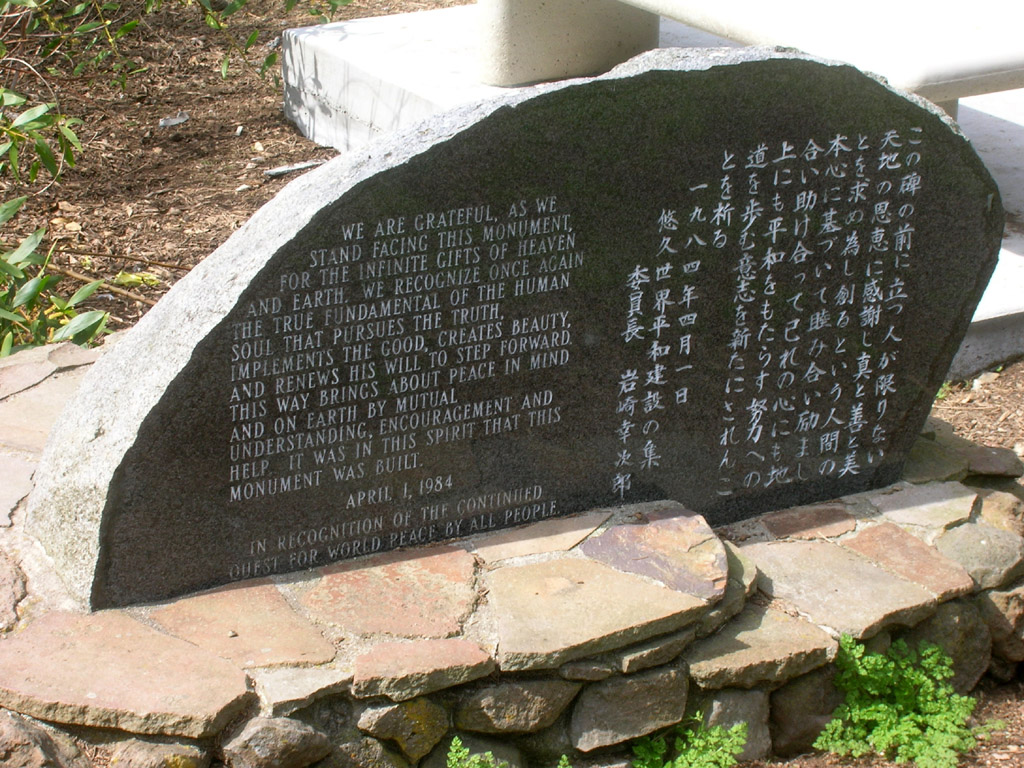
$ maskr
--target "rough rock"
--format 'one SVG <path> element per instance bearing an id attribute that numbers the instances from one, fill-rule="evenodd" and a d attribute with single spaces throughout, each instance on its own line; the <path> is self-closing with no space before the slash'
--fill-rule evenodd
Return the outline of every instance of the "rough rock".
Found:
<path id="1" fill-rule="evenodd" d="M 222 749 L 226 763 L 232 768 L 305 768 L 327 756 L 333 747 L 326 736 L 305 723 L 287 718 L 269 718 L 257 717 L 247 722 L 241 731 L 223 745 Z"/>
<path id="2" fill-rule="evenodd" d="M 244 668 L 277 665 L 319 664 L 331 661 L 335 655 L 335 649 L 310 622 L 296 614 L 275 586 L 267 581 L 259 580 L 217 589 L 203 594 L 177 600 L 151 613 L 151 618 L 172 634 L 201 647 Z"/>
<path id="3" fill-rule="evenodd" d="M 958 693 L 965 694 L 973 689 L 990 665 L 992 642 L 990 631 L 979 610 L 973 603 L 962 601 L 954 601 L 940 605 L 934 615 L 904 633 L 902 637 L 911 648 L 917 648 L 921 642 L 928 642 L 939 646 L 952 659 L 954 675 L 950 682 Z"/>
<path id="4" fill-rule="evenodd" d="M 935 541 L 935 547 L 940 553 L 962 565 L 974 580 L 977 589 L 981 590 L 999 587 L 1012 581 L 1024 573 L 1024 541 L 1016 535 L 981 522 L 963 524 L 944 533 Z"/>
<path id="5" fill-rule="evenodd" d="M 608 659 L 617 670 L 624 674 L 632 674 L 647 669 L 669 663 L 678 657 L 683 650 L 693 641 L 696 635 L 696 627 L 690 626 L 681 631 L 615 652 L 608 654 Z"/>
<path id="6" fill-rule="evenodd" d="M 910 450 L 902 474 L 904 480 L 917 484 L 939 481 L 956 481 L 964 479 L 968 474 L 968 459 L 931 438 L 920 435 Z"/>
<path id="7" fill-rule="evenodd" d="M 743 553 L 752 559 L 760 571 L 759 588 L 771 597 L 782 599 L 815 623 L 863 639 L 892 624 L 912 625 L 932 614 L 936 604 L 934 596 L 922 587 L 897 577 L 844 547 L 825 541 L 784 541 L 752 544 L 743 548 Z"/>
<path id="8" fill-rule="evenodd" d="M 696 642 L 682 654 L 689 665 L 691 678 L 704 689 L 717 689 L 729 687 L 751 688 L 755 686 L 784 682 L 825 664 L 833 657 L 837 646 L 834 640 L 822 630 L 807 621 L 795 618 L 775 609 L 748 604 L 743 611 L 717 633 Z"/>
<path id="9" fill-rule="evenodd" d="M 443 740 L 423 762 L 419 768 L 446 768 L 448 752 L 453 738 L 457 735 L 464 747 L 468 749 L 471 755 L 483 755 L 490 753 L 494 758 L 497 765 L 503 768 L 527 768 L 527 764 L 518 748 L 508 743 L 471 734 L 457 733 Z"/>
<path id="10" fill-rule="evenodd" d="M 4 768 L 90 768 L 90 761 L 75 748 L 68 740 L 58 739 L 41 727 L 12 712 L 0 711 L 0 757 L 3 761 Z"/>
<path id="11" fill-rule="evenodd" d="M 88 615 L 55 612 L 44 615 L 0 644 L 0 706 L 53 722 L 115 728 L 134 733 L 174 735 L 196 738 L 211 737 L 227 725 L 255 696 L 247 690 L 246 674 L 228 662 L 184 641 L 160 633 L 118 612 L 104 612 Z"/>
<path id="12" fill-rule="evenodd" d="M 0 634 L 14 627 L 18 620 L 17 606 L 26 595 L 25 577 L 17 566 L 4 552 L 0 551 Z"/>
<path id="13" fill-rule="evenodd" d="M 1016 678 L 1019 665 L 1017 662 L 1008 661 L 993 655 L 989 668 L 988 674 L 1000 682 L 1011 682 Z"/>
<path id="14" fill-rule="evenodd" d="M 856 526 L 856 519 L 842 503 L 824 503 L 792 508 L 769 513 L 761 517 L 760 521 L 774 537 L 798 539 L 833 538 L 852 531 Z"/>
<path id="15" fill-rule="evenodd" d="M 461 548 L 440 547 L 431 549 L 390 553 L 370 560 L 325 567 L 318 583 L 301 600 L 315 620 L 338 626 L 351 633 L 366 635 L 387 634 L 398 637 L 444 638 L 458 633 L 476 602 L 475 579 L 475 558 Z"/>
<path id="16" fill-rule="evenodd" d="M 831 719 L 835 709 L 843 702 L 844 698 L 834 684 L 836 668 L 830 664 L 794 679 L 772 692 L 770 699 L 770 714 L 773 752 L 782 758 L 809 751 L 817 737 Z"/>
<path id="17" fill-rule="evenodd" d="M 688 688 L 688 681 L 685 665 L 674 665 L 630 676 L 616 677 L 590 685 L 579 695 L 571 715 L 570 734 L 574 746 L 582 752 L 588 752 L 598 748 L 622 743 L 679 722 L 685 717 Z"/>
<path id="18" fill-rule="evenodd" d="M 573 755 L 574 749 L 570 735 L 569 726 L 570 717 L 563 715 L 551 726 L 538 732 L 522 735 L 516 740 L 516 744 L 527 758 L 530 765 L 555 766 L 562 755 Z M 582 761 L 574 760 L 572 764 L 574 768 L 580 768 Z"/>
<path id="19" fill-rule="evenodd" d="M 714 604 L 723 597 L 728 575 L 728 563 L 724 547 L 703 517 L 674 502 L 664 501 L 629 507 L 644 524 L 616 525 L 582 543 L 579 549 L 586 555 L 623 572 L 634 573 L 659 581 L 675 591 L 693 595 Z"/>
<path id="20" fill-rule="evenodd" d="M 567 680 L 592 682 L 609 678 L 615 671 L 610 660 L 600 660 L 584 659 L 577 661 L 571 661 L 564 664 L 559 668 L 559 675 Z"/>
<path id="21" fill-rule="evenodd" d="M 318 764 L 316 768 L 411 768 L 410 763 L 402 756 L 388 749 L 374 738 L 367 737 L 361 739 L 357 738 L 336 744 L 334 750 L 322 762 Z"/>
<path id="22" fill-rule="evenodd" d="M 978 595 L 975 602 L 991 633 L 993 656 L 1005 661 L 1016 662 L 1024 661 L 1024 584 L 1018 584 L 1011 588 L 1003 590 L 989 590 Z"/>
<path id="23" fill-rule="evenodd" d="M 980 515 L 983 521 L 996 528 L 1014 534 L 1020 537 L 1024 537 L 1024 501 L 1011 493 L 995 490 L 981 491 L 982 505 Z"/>
<path id="24" fill-rule="evenodd" d="M 510 566 L 488 573 L 489 604 L 498 628 L 498 662 L 502 670 L 556 668 L 565 662 L 613 649 L 681 628 L 697 619 L 705 609 L 705 602 L 690 595 L 677 592 L 634 575 L 622 573 L 596 561 L 584 559 L 564 559 Z"/>
<path id="25" fill-rule="evenodd" d="M 109 754 L 109 768 L 209 768 L 212 758 L 210 751 L 197 745 L 174 742 L 163 743 L 146 741 L 138 739 L 132 739 L 119 743 Z"/>
<path id="26" fill-rule="evenodd" d="M 401 701 L 470 681 L 487 675 L 495 668 L 494 660 L 473 642 L 457 639 L 410 641 L 409 643 L 387 642 L 379 644 L 354 659 L 354 675 L 351 689 L 354 696 L 361 698 L 384 695 L 395 701 Z"/>
<path id="27" fill-rule="evenodd" d="M 927 543 L 944 530 L 968 520 L 978 504 L 977 493 L 956 482 L 936 482 L 922 485 L 898 484 L 880 492 L 868 495 L 870 502 L 886 518 L 895 524 L 920 530 Z"/>
<path id="28" fill-rule="evenodd" d="M 457 728 L 482 733 L 524 733 L 537 731 L 546 728 L 554 723 L 580 690 L 580 684 L 559 680 L 537 680 L 533 681 L 516 681 L 487 686 L 473 691 L 461 699 L 455 713 L 455 723 Z"/>
<path id="29" fill-rule="evenodd" d="M 712 633 L 742 610 L 747 600 L 756 589 L 758 571 L 753 562 L 745 556 L 737 545 L 728 541 L 723 541 L 728 559 L 729 576 L 724 596 L 704 617 L 700 622 L 697 629 L 698 636 L 702 637 Z"/>
<path id="30" fill-rule="evenodd" d="M 760 760 L 767 757 L 771 751 L 772 743 L 769 728 L 769 696 L 767 691 L 759 689 L 746 690 L 734 689 L 725 689 L 711 693 L 702 704 L 704 714 L 703 721 L 706 727 L 718 726 L 728 729 L 739 723 L 747 723 L 747 736 L 743 751 L 736 757 L 740 761 Z"/>
<path id="31" fill-rule="evenodd" d="M 422 697 L 400 703 L 369 706 L 359 716 L 358 727 L 363 731 L 377 738 L 394 741 L 406 757 L 415 762 L 428 754 L 440 741 L 448 731 L 449 717 L 446 709 L 427 698 Z"/>
<path id="32" fill-rule="evenodd" d="M 249 675 L 254 679 L 261 704 L 261 714 L 268 716 L 284 716 L 302 708 L 325 696 L 347 690 L 353 678 L 353 671 L 347 666 L 328 665 L 315 667 L 286 667 L 252 670 Z"/>
<path id="33" fill-rule="evenodd" d="M 864 528 L 855 535 L 842 540 L 841 545 L 855 551 L 900 577 L 918 584 L 934 594 L 940 602 L 973 592 L 974 583 L 967 571 L 958 563 L 941 555 L 922 541 L 893 523 L 886 522 Z"/>

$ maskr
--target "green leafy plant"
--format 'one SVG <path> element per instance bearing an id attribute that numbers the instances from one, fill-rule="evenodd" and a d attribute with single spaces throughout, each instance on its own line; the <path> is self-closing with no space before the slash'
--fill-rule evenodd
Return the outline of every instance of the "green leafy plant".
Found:
<path id="1" fill-rule="evenodd" d="M 500 768 L 507 766 L 506 762 L 497 760 L 491 752 L 479 754 L 471 754 L 469 748 L 465 747 L 460 738 L 456 736 L 451 740 L 446 762 L 446 768 Z M 562 768 L 561 763 L 558 768 Z"/>
<path id="2" fill-rule="evenodd" d="M 76 307 L 90 296 L 103 284 L 99 280 L 83 286 L 66 300 L 53 291 L 60 277 L 46 272 L 50 254 L 41 255 L 38 250 L 46 231 L 41 228 L 20 241 L 14 249 L 0 252 L 0 357 L 4 357 L 22 347 L 67 340 L 80 344 L 91 343 L 104 332 L 108 316 L 106 312 L 95 310 L 79 313 Z M 28 198 L 20 197 L 0 205 L 0 225 L 6 224 L 16 213 Z"/>
<path id="3" fill-rule="evenodd" d="M 854 757 L 875 753 L 898 763 L 913 761 L 921 768 L 956 768 L 958 755 L 976 746 L 978 732 L 967 724 L 976 703 L 972 698 L 956 694 L 949 681 L 953 675 L 951 659 L 938 647 L 924 642 L 918 651 L 911 650 L 904 641 L 896 641 L 885 654 L 868 653 L 863 645 L 844 635 L 836 659 L 837 672 L 836 683 L 846 698 L 815 743 L 816 748 Z"/>
<path id="4" fill-rule="evenodd" d="M 728 729 L 721 726 L 704 726 L 702 714 L 697 713 L 693 718 L 675 727 L 667 734 L 655 737 L 647 737 L 637 740 L 632 747 L 634 756 L 633 768 L 728 768 L 736 764 L 738 755 L 742 752 L 747 739 L 747 723 L 739 723 Z M 674 735 L 670 751 L 667 737 Z"/>
<path id="5" fill-rule="evenodd" d="M 459 737 L 454 737 L 450 743 L 446 761 L 446 768 L 507 768 L 508 762 L 498 760 L 491 752 L 479 754 L 471 754 L 469 749 L 465 747 Z M 566 755 L 562 755 L 555 768 L 572 768 L 570 761 Z"/>

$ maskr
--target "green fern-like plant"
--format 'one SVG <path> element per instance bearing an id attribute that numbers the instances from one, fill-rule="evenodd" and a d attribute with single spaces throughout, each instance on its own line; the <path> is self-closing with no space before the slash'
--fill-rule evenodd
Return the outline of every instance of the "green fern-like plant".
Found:
<path id="1" fill-rule="evenodd" d="M 702 714 L 697 713 L 693 718 L 673 728 L 668 735 L 674 735 L 671 751 L 665 735 L 639 739 L 633 745 L 633 768 L 729 768 L 736 764 L 738 755 L 742 752 L 747 739 L 747 723 L 739 723 L 728 729 L 721 726 L 704 726 Z"/>
<path id="2" fill-rule="evenodd" d="M 868 653 L 863 645 L 846 635 L 841 638 L 836 661 L 837 670 L 836 683 L 846 699 L 814 744 L 817 748 L 854 757 L 875 753 L 898 763 L 913 761 L 920 768 L 956 768 L 959 755 L 975 746 L 978 737 L 968 723 L 976 703 L 973 698 L 956 694 L 949 681 L 953 675 L 951 659 L 937 646 L 923 642 L 918 652 L 912 650 L 902 641 L 896 641 L 885 654 Z"/>
<path id="3" fill-rule="evenodd" d="M 479 754 L 471 754 L 469 748 L 465 747 L 460 738 L 455 736 L 450 743 L 446 761 L 447 768 L 507 768 L 507 762 L 497 760 L 491 752 Z"/>

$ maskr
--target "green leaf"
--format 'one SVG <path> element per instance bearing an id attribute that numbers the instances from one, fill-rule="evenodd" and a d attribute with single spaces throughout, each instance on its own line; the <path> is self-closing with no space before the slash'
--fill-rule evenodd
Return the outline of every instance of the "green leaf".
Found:
<path id="1" fill-rule="evenodd" d="M 115 40 L 119 39 L 130 33 L 134 29 L 138 26 L 140 20 L 136 19 L 128 22 L 117 29 L 113 36 Z"/>
<path id="2" fill-rule="evenodd" d="M 107 313 L 96 310 L 77 315 L 68 323 L 55 332 L 52 338 L 54 342 L 69 340 L 74 340 L 78 343 L 90 340 L 102 329 L 106 321 Z"/>
<path id="3" fill-rule="evenodd" d="M 230 57 L 229 55 L 225 55 L 221 63 L 220 71 L 222 79 L 227 79 L 229 66 Z"/>
<path id="4" fill-rule="evenodd" d="M 21 241 L 17 249 L 6 256 L 8 262 L 16 266 L 24 263 L 27 258 L 31 256 L 41 241 L 46 232 L 45 228 L 40 228 L 31 235 Z"/>
<path id="5" fill-rule="evenodd" d="M 244 45 L 244 49 L 247 53 L 251 48 L 258 40 L 259 34 L 259 30 L 254 30 L 247 39 Z"/>
<path id="6" fill-rule="evenodd" d="M 9 331 L 5 336 L 2 343 L 0 343 L 0 358 L 9 356 L 11 353 L 13 341 L 13 332 Z"/>
<path id="7" fill-rule="evenodd" d="M 146 285 L 151 287 L 159 285 L 160 280 L 156 275 L 146 272 L 129 273 L 122 271 L 115 276 L 112 282 L 118 285 L 122 285 L 132 287 Z"/>
<path id="8" fill-rule="evenodd" d="M 51 176 L 55 178 L 59 176 L 60 170 L 57 162 L 52 150 L 45 140 L 41 138 L 36 140 L 35 144 L 35 148 L 40 160 Z"/>
<path id="9" fill-rule="evenodd" d="M 79 289 L 67 302 L 67 306 L 72 307 L 90 297 L 97 289 L 103 285 L 103 280 L 97 280 L 86 285 Z"/>
<path id="10" fill-rule="evenodd" d="M 0 308 L 0 319 L 4 319 L 13 322 L 21 324 L 25 318 L 21 316 Z"/>
<path id="11" fill-rule="evenodd" d="M 24 273 L 21 269 L 5 260 L 4 258 L 0 258 L 0 273 L 4 273 L 17 280 L 24 279 Z"/>
<path id="12" fill-rule="evenodd" d="M 261 77 L 271 68 L 276 65 L 278 58 L 278 54 L 274 52 L 266 56 L 260 67 L 259 73 Z"/>
<path id="13" fill-rule="evenodd" d="M 37 299 L 42 288 L 42 276 L 37 276 L 22 285 L 15 296 L 11 306 L 12 310 L 17 308 L 33 302 Z"/>
<path id="14" fill-rule="evenodd" d="M 13 106 L 19 106 L 27 101 L 26 97 L 20 94 L 5 88 L 0 87 L 0 107 Z"/>
<path id="15" fill-rule="evenodd" d="M 0 225 L 5 223 L 15 216 L 23 205 L 28 200 L 27 196 L 23 196 L 3 203 L 0 207 Z"/>
<path id="16" fill-rule="evenodd" d="M 226 18 L 232 15 L 246 5 L 247 0 L 232 0 L 224 9 L 221 13 L 222 17 Z"/>
<path id="17" fill-rule="evenodd" d="M 19 153 L 18 146 L 15 142 L 10 148 L 8 153 L 10 170 L 12 175 L 16 181 L 20 179 L 19 158 Z"/>

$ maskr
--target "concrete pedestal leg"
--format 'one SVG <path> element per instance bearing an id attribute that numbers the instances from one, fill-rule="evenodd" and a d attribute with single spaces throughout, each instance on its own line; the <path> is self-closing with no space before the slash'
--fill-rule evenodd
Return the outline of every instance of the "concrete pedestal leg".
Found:
<path id="1" fill-rule="evenodd" d="M 480 49 L 480 79 L 491 85 L 510 86 L 594 74 L 603 72 L 641 52 L 658 47 L 659 37 L 659 16 L 627 5 L 617 0 L 477 0 L 481 26 Z"/>

